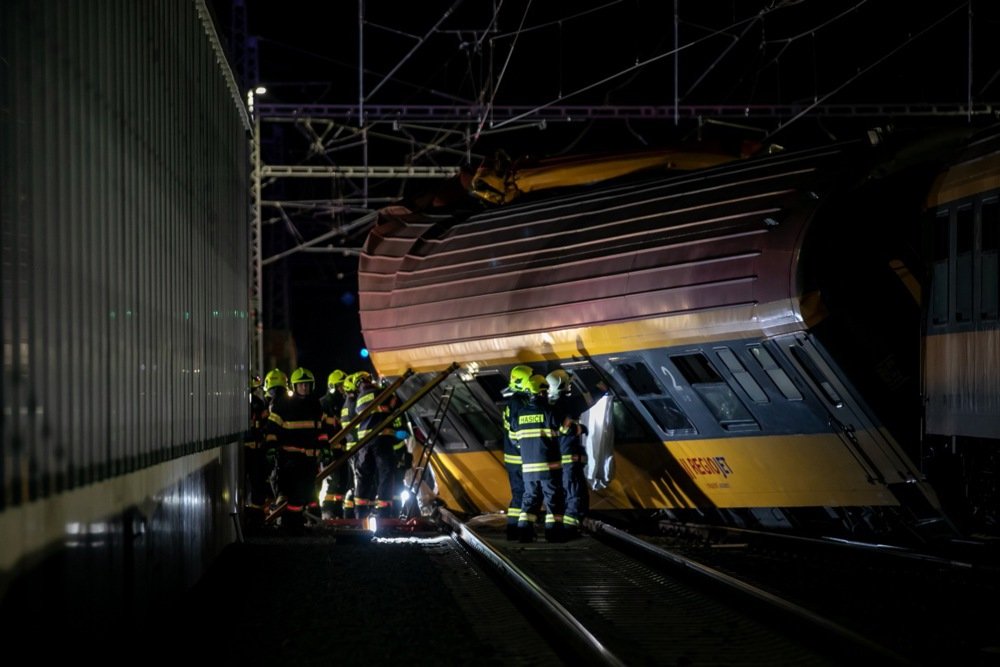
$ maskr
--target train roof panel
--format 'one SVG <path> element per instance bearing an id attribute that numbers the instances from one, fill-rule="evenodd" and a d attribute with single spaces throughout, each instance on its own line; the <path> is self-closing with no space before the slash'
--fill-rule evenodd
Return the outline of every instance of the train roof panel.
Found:
<path id="1" fill-rule="evenodd" d="M 862 143 L 854 142 L 806 151 L 739 160 L 726 165 L 685 173 L 654 173 L 488 209 L 465 217 L 430 214 L 396 206 L 382 210 L 359 263 L 361 326 L 375 365 L 383 372 L 444 367 L 453 361 L 495 364 L 521 360 L 542 348 L 591 346 L 612 349 L 627 339 L 632 349 L 663 345 L 665 337 L 680 341 L 686 334 L 729 336 L 779 327 L 796 328 L 803 321 L 795 264 L 804 229 L 816 209 L 843 182 Z"/>

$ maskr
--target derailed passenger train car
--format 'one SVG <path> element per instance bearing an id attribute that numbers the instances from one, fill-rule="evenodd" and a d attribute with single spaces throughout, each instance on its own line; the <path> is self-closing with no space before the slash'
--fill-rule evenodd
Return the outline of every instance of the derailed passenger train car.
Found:
<path id="1" fill-rule="evenodd" d="M 928 197 L 939 174 L 957 159 L 970 130 L 905 136 L 871 132 L 861 140 L 737 160 L 687 173 L 646 171 L 596 185 L 556 190 L 497 207 L 414 210 L 401 205 L 383 210 L 360 261 L 360 298 L 363 333 L 377 370 L 388 376 L 412 369 L 427 374 L 455 362 L 461 365 L 448 421 L 435 453 L 434 468 L 444 501 L 466 512 L 501 511 L 509 498 L 500 450 L 499 404 L 509 368 L 525 362 L 544 374 L 560 366 L 574 375 L 574 386 L 593 401 L 608 393 L 614 434 L 611 455 L 592 462 L 592 510 L 634 518 L 657 516 L 813 533 L 928 539 L 957 533 L 924 469 L 926 443 L 921 396 L 925 263 L 920 247 Z M 418 423 L 434 412 L 433 394 L 412 413 Z M 590 441 L 607 444 L 608 438 L 592 432 Z"/>

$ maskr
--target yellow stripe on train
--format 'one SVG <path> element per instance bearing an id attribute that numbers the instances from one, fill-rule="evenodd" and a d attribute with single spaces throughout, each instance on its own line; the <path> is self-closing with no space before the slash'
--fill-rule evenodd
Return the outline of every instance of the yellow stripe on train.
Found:
<path id="1" fill-rule="evenodd" d="M 740 304 L 723 308 L 644 318 L 623 322 L 587 325 L 551 331 L 541 331 L 509 336 L 497 335 L 418 347 L 380 350 L 370 349 L 371 360 L 384 376 L 401 375 L 407 368 L 419 373 L 440 370 L 453 361 L 461 365 L 475 364 L 482 368 L 521 363 L 543 362 L 554 358 L 571 359 L 583 353 L 593 356 L 695 343 L 702 344 L 716 340 L 759 337 L 765 332 L 770 336 L 804 329 L 803 318 L 821 319 L 823 312 L 814 312 L 817 308 L 815 295 L 807 293 L 797 305 L 787 301 L 759 304 Z"/>

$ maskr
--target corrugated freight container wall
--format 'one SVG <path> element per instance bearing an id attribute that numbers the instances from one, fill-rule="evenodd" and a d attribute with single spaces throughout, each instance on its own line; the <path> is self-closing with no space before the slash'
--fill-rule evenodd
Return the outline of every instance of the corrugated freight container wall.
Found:
<path id="1" fill-rule="evenodd" d="M 207 560 L 232 538 L 239 442 L 247 421 L 249 253 L 248 119 L 203 0 L 64 2 L 53 0 L 5 0 L 0 6 L 0 198 L 2 217 L 2 441 L 0 451 L 0 595 L 56 546 L 101 546 L 96 533 L 125 534 L 143 551 L 123 558 L 134 570 L 158 557 L 155 531 L 187 533 L 185 546 L 165 545 L 163 551 L 190 550 L 196 562 Z M 200 563 L 179 560 L 175 567 L 189 580 L 200 572 Z M 135 581 L 119 584 L 127 591 L 142 585 Z M 186 516 L 169 508 L 188 505 Z"/>

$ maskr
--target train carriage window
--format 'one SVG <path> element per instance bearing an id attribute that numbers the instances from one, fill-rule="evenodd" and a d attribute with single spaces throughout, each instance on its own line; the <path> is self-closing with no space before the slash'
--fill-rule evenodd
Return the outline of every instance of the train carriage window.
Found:
<path id="1" fill-rule="evenodd" d="M 967 322 L 973 320 L 973 294 L 974 276 L 973 272 L 974 230 L 974 212 L 972 206 L 968 205 L 958 208 L 956 219 L 956 250 L 955 283 L 956 305 L 955 317 L 957 322 Z"/>
<path id="2" fill-rule="evenodd" d="M 790 350 L 795 359 L 799 362 L 816 385 L 820 387 L 828 401 L 835 407 L 839 408 L 843 407 L 843 400 L 832 384 L 803 349 L 796 345 L 792 345 Z"/>
<path id="3" fill-rule="evenodd" d="M 573 379 L 574 385 L 579 388 L 581 394 L 589 406 L 593 405 L 601 397 L 607 393 L 609 389 L 603 378 L 593 367 L 588 364 L 566 364 L 563 369 L 570 373 Z"/>
<path id="4" fill-rule="evenodd" d="M 700 353 L 686 355 L 672 356 L 671 360 L 685 378 L 704 401 L 720 425 L 727 430 L 742 430 L 759 429 L 759 425 L 729 386 L 713 367 L 707 358 Z"/>
<path id="5" fill-rule="evenodd" d="M 980 313 L 983 320 L 996 320 L 1000 314 L 1000 266 L 997 261 L 1000 256 L 1000 201 L 993 199 L 983 203 L 981 210 L 981 275 L 980 279 L 981 297 Z"/>
<path id="6" fill-rule="evenodd" d="M 669 435 L 687 434 L 696 432 L 693 426 L 672 398 L 666 395 L 657 383 L 646 365 L 640 362 L 632 363 L 616 363 L 616 368 L 623 372 L 627 383 L 643 406 L 653 418 L 662 431 Z"/>
<path id="7" fill-rule="evenodd" d="M 614 400 L 612 404 L 612 417 L 614 428 L 614 442 L 647 442 L 651 439 L 649 426 L 646 426 L 633 415 L 634 409 L 630 409 L 622 400 Z"/>
<path id="8" fill-rule="evenodd" d="M 757 403 L 769 403 L 767 395 L 753 377 L 746 369 L 733 352 L 728 348 L 723 347 L 715 350 L 719 357 L 732 374 L 734 378 L 753 401 Z"/>
<path id="9" fill-rule="evenodd" d="M 499 404 L 504 402 L 503 391 L 509 384 L 508 378 L 499 373 L 479 373 L 474 377 L 477 383 L 495 404 Z"/>
<path id="10" fill-rule="evenodd" d="M 932 324 L 946 324 L 949 319 L 949 266 L 950 244 L 950 218 L 948 211 L 944 211 L 934 219 L 932 231 L 933 239 L 933 264 L 932 291 L 930 307 Z"/>
<path id="11" fill-rule="evenodd" d="M 486 445 L 492 445 L 502 442 L 503 434 L 497 419 L 486 413 L 485 408 L 472 392 L 472 388 L 463 382 L 455 382 L 454 390 L 448 412 L 458 415 L 464 423 L 475 435 L 478 441 Z"/>
<path id="12" fill-rule="evenodd" d="M 625 403 L 630 399 L 618 395 L 612 403 L 612 418 L 614 429 L 614 442 L 648 442 L 650 438 L 650 429 L 641 421 L 635 415 L 636 410 Z M 563 364 L 563 368 L 573 377 L 574 386 L 578 387 L 588 406 L 591 406 L 604 395 L 609 393 L 609 388 L 603 376 L 587 362 Z"/>
<path id="13" fill-rule="evenodd" d="M 426 435 L 437 429 L 437 442 L 439 447 L 445 450 L 466 450 L 481 447 L 495 447 L 501 445 L 503 434 L 497 419 L 488 414 L 484 405 L 473 393 L 473 387 L 466 385 L 464 381 L 448 379 L 439 387 L 433 390 L 410 408 L 408 414 L 414 425 Z M 453 394 L 446 414 L 439 424 L 433 423 L 442 395 L 442 391 L 445 386 L 453 386 Z M 419 376 L 424 383 L 432 379 L 431 374 L 423 374 Z"/>
<path id="14" fill-rule="evenodd" d="M 777 363 L 768 351 L 764 348 L 758 345 L 748 346 L 751 356 L 758 362 L 765 373 L 769 376 L 783 396 L 789 400 L 802 400 L 802 395 L 784 370 Z"/>

